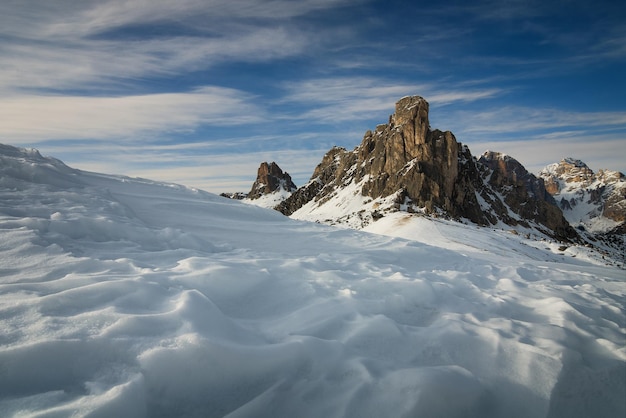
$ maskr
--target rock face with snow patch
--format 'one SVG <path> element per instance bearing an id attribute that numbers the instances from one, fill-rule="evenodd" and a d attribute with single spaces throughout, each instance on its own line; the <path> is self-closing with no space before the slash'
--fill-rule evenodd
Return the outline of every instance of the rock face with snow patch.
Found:
<path id="1" fill-rule="evenodd" d="M 523 225 L 533 221 L 545 226 L 554 231 L 557 236 L 571 238 L 575 237 L 574 231 L 564 217 L 562 211 L 556 206 L 553 198 L 547 191 L 543 180 L 530 173 L 515 159 L 507 155 L 487 150 L 477 161 L 490 169 L 490 173 L 487 180 L 488 185 L 500 195 L 506 204 L 519 218 L 517 222 Z"/>
<path id="2" fill-rule="evenodd" d="M 248 199 L 257 199 L 264 195 L 283 190 L 290 192 L 296 191 L 297 187 L 293 182 L 290 176 L 287 172 L 283 172 L 281 168 L 274 162 L 269 163 L 263 162 L 259 167 L 256 181 L 254 182 L 251 190 L 248 195 Z"/>
<path id="3" fill-rule="evenodd" d="M 558 163 L 552 164 L 544 168 L 539 175 L 544 179 L 547 189 L 553 196 L 571 225 L 577 228 L 583 237 L 597 247 L 603 248 L 609 251 L 616 250 L 623 256 L 623 249 L 626 242 L 626 179 L 623 173 L 615 171 L 599 170 L 596 174 L 582 161 L 571 158 L 567 158 Z"/>
<path id="4" fill-rule="evenodd" d="M 352 151 L 335 147 L 328 152 L 316 168 L 310 181 L 275 208 L 286 215 L 336 223 L 344 222 L 351 226 L 363 226 L 390 211 L 404 210 L 429 214 L 441 214 L 457 219 L 465 218 L 479 225 L 487 225 L 502 222 L 512 225 L 530 226 L 532 222 L 545 232 L 560 239 L 575 239 L 577 234 L 569 225 L 544 189 L 541 181 L 528 173 L 518 162 L 515 166 L 506 162 L 490 165 L 491 160 L 477 161 L 467 147 L 458 142 L 450 131 L 431 130 L 429 123 L 429 104 L 423 97 L 413 96 L 399 100 L 387 124 L 377 126 L 375 130 L 366 133 L 360 145 Z M 346 190 L 363 201 L 363 207 L 356 208 L 344 202 L 351 199 Z M 329 217 L 329 205 L 341 208 L 328 218 L 316 219 L 316 211 Z M 356 224 L 352 221 L 356 215 L 360 219 Z M 502 195 L 506 184 L 507 194 Z M 519 182 L 517 173 L 522 173 Z"/>
<path id="5" fill-rule="evenodd" d="M 423 98 L 416 96 L 401 99 L 396 105 L 396 112 L 391 116 L 388 124 L 378 126 L 374 132 L 368 130 L 361 144 L 353 151 L 333 147 L 324 157 L 313 173 L 312 180 L 279 208 L 285 215 L 297 211 L 301 205 L 313 199 L 321 204 L 330 198 L 335 190 L 351 183 L 360 184 L 361 194 L 374 199 L 398 194 L 397 204 L 407 201 L 430 212 L 441 209 L 455 216 L 468 215 L 473 222 L 486 223 L 486 219 L 477 211 L 471 211 L 478 203 L 469 182 L 459 175 L 461 157 L 469 157 L 469 151 L 458 143 L 451 132 L 431 131 L 428 118 L 429 105 Z"/>
<path id="6" fill-rule="evenodd" d="M 540 175 L 544 180 L 548 191 L 554 197 L 566 216 L 572 224 L 578 225 L 582 224 L 589 228 L 601 230 L 604 228 L 600 225 L 594 225 L 594 219 L 604 218 L 620 224 L 626 220 L 626 180 L 624 174 L 616 171 L 602 170 L 595 173 L 582 161 L 567 157 L 560 162 L 548 166 L 541 171 Z M 611 225 L 605 222 L 604 229 Z"/>

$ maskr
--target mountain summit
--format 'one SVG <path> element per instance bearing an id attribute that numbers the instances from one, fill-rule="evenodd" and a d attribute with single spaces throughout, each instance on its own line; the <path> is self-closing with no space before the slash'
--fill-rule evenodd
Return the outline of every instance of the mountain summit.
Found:
<path id="1" fill-rule="evenodd" d="M 252 188 L 248 195 L 248 199 L 257 199 L 266 194 L 277 192 L 283 190 L 290 193 L 296 190 L 297 186 L 293 182 L 289 174 L 285 172 L 274 162 L 269 163 L 262 162 L 257 172 L 257 178 L 253 184 Z"/>
<path id="2" fill-rule="evenodd" d="M 289 197 L 292 193 L 296 191 L 297 187 L 293 182 L 290 175 L 282 170 L 275 162 L 263 162 L 259 167 L 257 173 L 257 177 L 252 186 L 251 191 L 243 198 L 243 202 L 267 208 L 272 208 Z"/>
<path id="3" fill-rule="evenodd" d="M 626 221 L 626 179 L 623 173 L 609 170 L 599 170 L 596 174 L 582 161 L 571 158 L 567 158 L 558 163 L 552 164 L 543 169 L 539 174 L 544 181 L 548 192 L 552 194 L 570 222 L 575 225 L 581 225 L 588 229 L 604 232 L 619 223 Z"/>
<path id="4" fill-rule="evenodd" d="M 374 131 L 367 131 L 360 145 L 352 151 L 336 147 L 329 151 L 316 168 L 309 182 L 275 208 L 291 217 L 361 228 L 391 212 L 401 211 L 464 219 L 479 225 L 495 225 L 500 223 L 534 229 L 561 240 L 577 239 L 577 234 L 554 204 L 554 200 L 545 190 L 542 180 L 531 174 L 516 160 L 498 153 L 488 152 L 479 159 L 473 157 L 468 147 L 458 142 L 452 132 L 431 129 L 429 122 L 429 103 L 423 98 L 416 95 L 399 99 L 387 124 L 378 125 Z"/>

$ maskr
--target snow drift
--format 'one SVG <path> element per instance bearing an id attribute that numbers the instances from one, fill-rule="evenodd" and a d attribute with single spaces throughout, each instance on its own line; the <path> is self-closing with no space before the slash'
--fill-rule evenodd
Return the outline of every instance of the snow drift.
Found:
<path id="1" fill-rule="evenodd" d="M 625 271 L 594 263 L 594 259 L 553 251 L 549 243 L 532 245 L 515 235 L 425 220 L 421 228 L 412 230 L 421 242 L 291 220 L 275 212 L 181 186 L 79 171 L 32 151 L 0 145 L 0 415 L 10 417 L 295 417 L 392 417 L 409 416 L 450 417 L 614 417 L 626 414 Z M 403 220 L 387 218 L 385 228 L 401 227 Z"/>

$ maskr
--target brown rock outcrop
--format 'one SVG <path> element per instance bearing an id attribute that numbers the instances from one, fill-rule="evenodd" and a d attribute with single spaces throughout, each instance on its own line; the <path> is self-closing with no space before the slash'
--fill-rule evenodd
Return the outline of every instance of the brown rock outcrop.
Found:
<path id="1" fill-rule="evenodd" d="M 488 167 L 491 171 L 488 182 L 500 195 L 504 197 L 504 201 L 509 208 L 522 219 L 519 223 L 527 223 L 531 220 L 545 226 L 555 233 L 559 238 L 573 239 L 578 235 L 564 217 L 562 212 L 557 206 L 552 196 L 547 192 L 543 180 L 530 173 L 516 160 L 510 156 L 495 152 L 487 151 L 482 155 L 478 161 Z"/>
<path id="2" fill-rule="evenodd" d="M 292 192 L 298 189 L 287 172 L 283 172 L 281 168 L 274 162 L 269 163 L 263 162 L 260 166 L 257 173 L 257 177 L 248 196 L 249 199 L 256 199 L 266 194 L 272 193 L 282 188 L 287 191 Z"/>
<path id="3" fill-rule="evenodd" d="M 321 205 L 333 198 L 337 191 L 349 185 L 357 185 L 362 195 L 374 199 L 395 195 L 397 208 L 402 205 L 420 208 L 427 213 L 438 213 L 458 219 L 464 218 L 481 225 L 495 224 L 499 221 L 512 225 L 520 224 L 519 219 L 528 216 L 530 221 L 541 225 L 546 232 L 560 239 L 574 239 L 577 235 L 564 219 L 540 180 L 531 175 L 518 162 L 489 160 L 489 164 L 477 161 L 467 147 L 458 142 L 450 131 L 431 130 L 428 116 L 429 106 L 426 100 L 418 96 L 411 96 L 398 101 L 388 123 L 376 127 L 375 131 L 367 131 L 361 143 L 352 152 L 340 147 L 331 149 L 316 168 L 309 183 L 298 190 L 275 208 L 288 216 L 309 202 Z M 503 190 L 504 184 L 514 186 L 503 202 L 501 192 L 494 189 L 499 187 Z"/>
<path id="4" fill-rule="evenodd" d="M 396 103 L 396 113 L 391 116 L 388 124 L 379 126 L 374 133 L 368 131 L 357 151 L 358 159 L 362 167 L 361 178 L 368 174 L 368 180 L 363 189 L 363 194 L 374 198 L 389 195 L 403 189 L 408 197 L 417 205 L 432 209 L 436 207 L 449 212 L 453 216 L 461 215 L 454 198 L 461 190 L 456 187 L 459 170 L 459 152 L 460 146 L 451 132 L 431 131 L 428 118 L 429 105 L 422 97 L 405 97 Z"/>

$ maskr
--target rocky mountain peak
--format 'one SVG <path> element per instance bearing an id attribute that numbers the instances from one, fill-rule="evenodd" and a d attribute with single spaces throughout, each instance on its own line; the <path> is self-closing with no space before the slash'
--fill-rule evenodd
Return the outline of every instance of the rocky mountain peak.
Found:
<path id="1" fill-rule="evenodd" d="M 539 174 L 544 180 L 548 192 L 553 195 L 557 194 L 565 187 L 567 183 L 583 183 L 587 185 L 591 184 L 594 180 L 594 173 L 585 163 L 580 160 L 569 157 L 563 159 L 558 163 L 552 164 L 543 169 Z"/>
<path id="2" fill-rule="evenodd" d="M 546 190 L 543 179 L 539 178 L 528 172 L 524 166 L 514 158 L 502 153 L 487 151 L 480 158 L 478 162 L 488 169 L 488 175 L 484 177 L 485 182 L 489 187 L 481 194 L 486 194 L 485 198 L 489 199 L 489 192 L 495 191 L 498 196 L 502 196 L 503 200 L 509 210 L 505 212 L 500 210 L 499 218 L 508 224 L 517 222 L 523 224 L 530 222 L 536 222 L 547 227 L 554 232 L 557 237 L 571 239 L 576 237 L 576 233 L 565 219 L 553 198 Z M 505 218 L 511 216 L 511 212 L 521 219 L 511 221 Z M 492 205 L 496 209 L 499 205 L 496 200 Z"/>
<path id="3" fill-rule="evenodd" d="M 391 115 L 389 124 L 403 129 L 406 133 L 405 138 L 413 138 L 418 141 L 425 138 L 427 133 L 430 128 L 429 121 L 429 103 L 423 98 L 419 96 L 408 96 L 399 100 L 395 106 L 395 113 Z"/>
<path id="4" fill-rule="evenodd" d="M 596 174 L 597 179 L 606 183 L 614 183 L 626 180 L 625 179 L 625 175 L 622 173 L 617 171 L 607 170 L 600 169 Z"/>
<path id="5" fill-rule="evenodd" d="M 394 211 L 403 210 L 428 214 L 442 214 L 458 219 L 463 218 L 481 225 L 495 224 L 501 221 L 510 225 L 528 225 L 521 213 L 531 222 L 540 224 L 558 238 L 571 239 L 576 237 L 576 232 L 569 226 L 543 185 L 543 181 L 533 176 L 516 160 L 498 153 L 487 153 L 479 161 L 474 158 L 467 147 L 458 142 L 450 131 L 431 130 L 429 123 L 429 103 L 419 95 L 399 99 L 387 124 L 378 125 L 374 131 L 367 131 L 360 145 L 351 151 L 341 148 L 331 148 L 316 168 L 309 183 L 298 190 L 275 208 L 285 214 L 308 217 L 319 213 L 330 214 L 329 205 L 343 208 L 340 222 L 363 226 L 379 218 L 385 210 Z M 360 199 L 365 206 L 352 214 L 355 199 Z M 321 220 L 335 222 L 331 218 Z"/>
<path id="6" fill-rule="evenodd" d="M 282 189 L 288 192 L 296 191 L 297 187 L 293 182 L 290 176 L 287 172 L 283 172 L 281 168 L 274 162 L 269 163 L 263 162 L 258 169 L 257 173 L 257 177 L 248 196 L 249 199 L 256 199 L 264 195 L 278 191 Z"/>
<path id="7" fill-rule="evenodd" d="M 543 179 L 539 178 L 528 172 L 522 164 L 514 158 L 508 155 L 502 153 L 491 151 L 487 151 L 482 154 L 478 161 L 490 168 L 493 172 L 490 179 L 491 183 L 500 187 L 507 185 L 512 186 L 523 186 L 530 195 L 536 197 L 541 200 L 546 200 L 551 203 L 555 203 L 553 198 L 547 191 Z"/>
<path id="8" fill-rule="evenodd" d="M 389 119 L 389 123 L 377 126 L 374 132 L 367 131 L 360 145 L 351 152 L 341 148 L 332 148 L 316 168 L 306 193 L 295 194 L 278 209 L 282 212 L 289 215 L 299 209 L 301 203 L 310 201 L 302 198 L 302 194 L 310 195 L 315 194 L 314 200 L 324 204 L 336 189 L 352 183 L 358 184 L 361 194 L 374 199 L 398 194 L 413 205 L 432 212 L 439 208 L 456 216 L 470 213 L 471 219 L 481 224 L 488 221 L 477 212 L 469 210 L 468 206 L 479 206 L 473 193 L 466 193 L 465 180 L 457 181 L 459 177 L 459 157 L 461 148 L 451 132 L 432 131 L 429 126 L 428 115 L 429 103 L 420 96 L 410 96 L 397 101 L 396 111 Z"/>
<path id="9" fill-rule="evenodd" d="M 548 192 L 551 193 L 571 224 L 576 226 L 583 231 L 590 231 L 594 233 L 606 233 L 619 227 L 626 219 L 626 180 L 623 173 L 607 170 L 600 170 L 595 174 L 583 161 L 573 158 L 566 158 L 557 163 L 549 165 L 540 171 L 539 175 L 544 181 Z"/>
<path id="10" fill-rule="evenodd" d="M 363 188 L 363 194 L 374 198 L 390 195 L 404 189 L 406 196 L 417 205 L 432 210 L 437 206 L 456 215 L 460 213 L 455 202 L 456 195 L 463 190 L 455 190 L 455 183 L 458 177 L 459 145 L 451 132 L 434 131 L 430 129 L 428 116 L 429 106 L 427 101 L 418 96 L 404 97 L 396 103 L 396 112 L 390 118 L 388 124 L 378 126 L 375 132 L 368 131 L 357 151 L 357 158 L 363 168 L 361 178 L 367 176 L 367 181 Z"/>
<path id="11" fill-rule="evenodd" d="M 491 182 L 497 183 L 501 185 L 505 184 L 518 184 L 528 179 L 529 174 L 523 165 L 513 158 L 503 153 L 491 151 L 485 151 L 479 159 L 479 162 L 486 165 L 493 171 Z"/>

